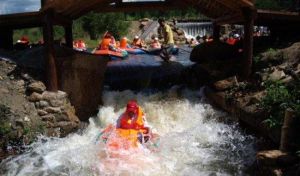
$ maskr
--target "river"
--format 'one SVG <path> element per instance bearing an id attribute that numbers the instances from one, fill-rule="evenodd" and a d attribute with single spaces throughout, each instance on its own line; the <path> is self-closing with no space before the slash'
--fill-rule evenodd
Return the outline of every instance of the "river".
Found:
<path id="1" fill-rule="evenodd" d="M 72 176 L 105 175 L 146 175 L 157 176 L 164 175 L 168 176 L 179 175 L 193 176 L 234 175 L 247 175 L 247 168 L 254 162 L 255 156 L 255 138 L 243 132 L 235 122 L 228 123 L 220 122 L 219 118 L 226 116 L 226 114 L 216 110 L 206 103 L 202 95 L 201 90 L 193 91 L 174 87 L 167 91 L 151 91 L 136 93 L 127 90 L 122 92 L 116 91 L 104 91 L 103 96 L 104 106 L 100 107 L 97 117 L 91 118 L 88 127 L 82 131 L 70 135 L 64 138 L 58 138 L 40 137 L 39 140 L 28 147 L 28 151 L 21 155 L 4 160 L 0 165 L 0 174 L 11 176 L 44 176 L 42 175 L 60 176 L 67 175 Z M 103 143 L 97 143 L 96 139 L 99 133 L 107 124 L 115 122 L 119 115 L 123 112 L 127 101 L 133 98 L 137 100 L 145 112 L 148 123 L 154 131 L 160 135 L 160 141 L 155 150 L 144 149 L 126 156 L 127 157 L 110 157 Z"/>

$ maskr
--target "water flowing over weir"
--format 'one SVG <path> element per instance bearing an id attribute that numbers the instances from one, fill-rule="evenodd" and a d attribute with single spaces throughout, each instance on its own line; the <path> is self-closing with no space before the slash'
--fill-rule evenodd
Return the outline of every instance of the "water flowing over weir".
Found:
<path id="1" fill-rule="evenodd" d="M 27 152 L 16 157 L 4 160 L 0 165 L 0 175 L 6 175 L 10 176 L 15 175 L 69 175 L 73 176 L 100 175 L 173 175 L 247 175 L 244 170 L 253 163 L 255 155 L 254 145 L 255 137 L 243 134 L 236 124 L 226 124 L 217 121 L 217 117 L 226 115 L 215 110 L 209 105 L 201 101 L 201 94 L 197 91 L 184 90 L 173 88 L 167 92 L 145 93 L 140 93 L 136 94 L 131 91 L 124 91 L 120 92 L 110 91 L 106 91 L 103 96 L 104 106 L 99 110 L 98 117 L 90 120 L 90 124 L 84 131 L 79 134 L 72 134 L 65 138 L 49 138 L 43 137 L 29 147 L 32 148 Z M 132 154 L 125 157 L 108 157 L 104 144 L 100 143 L 96 144 L 95 140 L 100 132 L 107 124 L 115 122 L 118 117 L 123 111 L 127 101 L 133 98 L 137 99 L 144 110 L 148 123 L 160 136 L 160 143 L 155 152 L 146 149 Z"/>
<path id="2" fill-rule="evenodd" d="M 184 30 L 185 34 L 187 38 L 199 36 L 204 36 L 208 34 L 212 35 L 213 29 L 213 27 L 211 22 L 179 22 L 181 23 L 177 23 L 176 26 Z"/>

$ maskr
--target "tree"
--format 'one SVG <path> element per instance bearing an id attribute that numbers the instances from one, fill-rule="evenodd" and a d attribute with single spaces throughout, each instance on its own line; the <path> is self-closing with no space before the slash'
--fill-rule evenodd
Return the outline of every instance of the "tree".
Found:
<path id="1" fill-rule="evenodd" d="M 119 13 L 110 13 L 100 14 L 94 13 L 90 13 L 87 15 L 82 17 L 80 20 L 82 20 L 82 25 L 83 29 L 89 33 L 91 39 L 94 40 L 98 39 L 101 36 L 99 35 L 105 32 L 105 31 L 109 31 L 110 32 L 118 39 L 123 35 L 127 34 L 129 23 L 125 21 L 125 18 L 123 14 Z"/>

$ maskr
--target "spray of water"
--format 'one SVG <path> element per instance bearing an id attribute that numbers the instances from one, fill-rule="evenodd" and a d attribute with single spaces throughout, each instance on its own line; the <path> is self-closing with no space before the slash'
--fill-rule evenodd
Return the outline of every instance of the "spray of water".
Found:
<path id="1" fill-rule="evenodd" d="M 116 92 L 110 91 L 105 92 L 103 96 L 105 104 L 99 110 L 97 117 L 90 120 L 90 124 L 82 133 L 72 134 L 65 138 L 51 138 L 41 137 L 38 141 L 31 145 L 29 151 L 21 155 L 3 161 L 0 165 L 0 174 L 7 175 L 77 175 L 179 175 L 245 175 L 245 169 L 254 161 L 255 151 L 253 146 L 255 139 L 251 136 L 242 133 L 236 124 L 227 124 L 218 122 L 218 117 L 226 115 L 215 110 L 209 105 L 201 101 L 201 94 L 197 91 L 182 90 L 174 88 L 166 92 L 146 93 L 135 93 L 131 91 Z M 140 147 L 128 150 L 122 150 L 116 155 L 112 155 L 104 142 L 95 142 L 99 132 L 109 124 L 115 124 L 117 119 L 125 109 L 126 102 L 131 99 L 136 99 L 145 112 L 148 124 L 154 132 L 160 135 L 160 143 L 156 146 Z"/>

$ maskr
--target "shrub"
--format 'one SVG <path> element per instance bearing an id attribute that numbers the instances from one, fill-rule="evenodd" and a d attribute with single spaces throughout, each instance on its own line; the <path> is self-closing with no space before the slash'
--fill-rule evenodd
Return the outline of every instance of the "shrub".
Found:
<path id="1" fill-rule="evenodd" d="M 286 86 L 279 82 L 272 82 L 270 81 L 266 83 L 266 89 L 267 93 L 265 97 L 262 99 L 261 106 L 263 108 L 269 113 L 269 118 L 265 121 L 268 123 L 270 127 L 281 126 L 283 123 L 285 110 L 288 108 L 295 110 L 296 114 L 300 114 L 300 88 L 299 83 L 296 83 L 290 86 Z"/>

